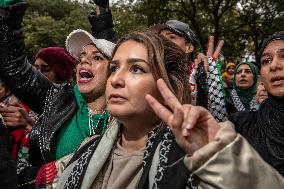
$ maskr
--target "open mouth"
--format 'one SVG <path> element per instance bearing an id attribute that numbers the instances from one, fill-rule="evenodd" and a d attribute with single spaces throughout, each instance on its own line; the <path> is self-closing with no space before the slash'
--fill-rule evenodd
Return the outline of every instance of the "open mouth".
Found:
<path id="1" fill-rule="evenodd" d="M 249 82 L 247 80 L 243 79 L 238 82 L 241 84 L 243 84 Z"/>
<path id="2" fill-rule="evenodd" d="M 79 81 L 89 81 L 93 79 L 94 78 L 94 74 L 91 72 L 85 69 L 81 69 L 83 70 L 80 70 L 79 74 L 80 76 Z"/>
<path id="3" fill-rule="evenodd" d="M 276 76 L 272 78 L 271 81 L 272 82 L 280 82 L 284 80 L 284 77 L 278 76 Z"/>

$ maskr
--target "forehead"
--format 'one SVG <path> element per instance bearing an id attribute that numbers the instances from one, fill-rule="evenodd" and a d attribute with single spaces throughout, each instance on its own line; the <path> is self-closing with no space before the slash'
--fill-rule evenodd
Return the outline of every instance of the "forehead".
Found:
<path id="1" fill-rule="evenodd" d="M 246 64 L 243 64 L 239 66 L 238 69 L 238 70 L 249 69 L 250 71 L 250 67 Z"/>
<path id="2" fill-rule="evenodd" d="M 166 28 L 164 29 L 163 29 L 159 32 L 162 34 L 173 34 L 177 35 L 177 34 L 170 30 Z"/>
<path id="3" fill-rule="evenodd" d="M 284 49 L 284 40 L 273 40 L 275 41 L 271 41 L 265 48 L 262 55 L 264 55 L 268 53 L 271 54 L 276 54 L 277 51 L 281 49 Z"/>
<path id="4" fill-rule="evenodd" d="M 91 51 L 99 51 L 100 52 L 95 45 L 96 44 L 90 43 L 92 44 L 87 44 L 82 47 L 82 52 L 80 53 L 84 52 Z"/>
<path id="5" fill-rule="evenodd" d="M 40 58 L 37 58 L 34 64 L 35 65 L 47 65 L 49 64 Z"/>
<path id="6" fill-rule="evenodd" d="M 128 41 L 123 42 L 117 49 L 114 55 L 113 60 L 116 59 L 120 59 L 137 58 L 141 58 L 145 60 L 149 59 L 148 58 L 148 54 L 146 46 L 143 44 L 132 40 L 128 40 Z"/>

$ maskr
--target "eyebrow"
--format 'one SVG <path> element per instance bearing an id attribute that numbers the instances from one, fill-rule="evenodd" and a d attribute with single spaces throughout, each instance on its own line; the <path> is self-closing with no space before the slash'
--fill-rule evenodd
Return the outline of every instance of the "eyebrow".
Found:
<path id="1" fill-rule="evenodd" d="M 272 56 L 272 53 L 270 52 L 265 52 L 267 53 L 263 53 L 261 56 L 261 57 L 268 56 Z M 277 50 L 276 53 L 280 53 L 284 52 L 284 48 Z"/>
<path id="2" fill-rule="evenodd" d="M 102 54 L 100 51 L 96 50 L 95 50 L 90 53 L 92 54 L 98 54 L 96 53 Z M 82 50 L 80 54 L 80 55 L 85 54 L 87 54 L 85 50 Z"/>
<path id="3" fill-rule="evenodd" d="M 129 58 L 128 60 L 127 58 L 127 63 L 133 64 L 138 62 L 142 62 L 148 64 L 149 64 L 146 60 L 138 58 Z M 119 62 L 119 60 L 114 60 L 110 61 L 110 64 L 118 64 Z"/>

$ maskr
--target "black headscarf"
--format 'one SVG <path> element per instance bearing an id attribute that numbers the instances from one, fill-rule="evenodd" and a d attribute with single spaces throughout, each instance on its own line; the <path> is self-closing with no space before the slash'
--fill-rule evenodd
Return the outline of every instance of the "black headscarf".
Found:
<path id="1" fill-rule="evenodd" d="M 284 96 L 280 97 L 276 97 L 269 94 L 269 96 L 261 105 L 259 110 L 254 112 L 240 112 L 230 115 L 229 118 L 235 125 L 237 132 L 243 135 L 261 156 L 265 161 L 275 168 L 278 172 L 284 176 Z M 269 43 L 275 40 L 284 40 L 284 32 L 279 32 L 269 37 L 264 43 L 262 47 L 261 54 L 264 50 Z"/>

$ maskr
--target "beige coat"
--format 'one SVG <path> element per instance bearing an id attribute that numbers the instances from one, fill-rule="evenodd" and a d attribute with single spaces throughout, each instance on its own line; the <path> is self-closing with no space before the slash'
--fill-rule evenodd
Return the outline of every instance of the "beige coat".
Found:
<path id="1" fill-rule="evenodd" d="M 259 155 L 248 143 L 243 137 L 235 133 L 232 122 L 226 121 L 228 122 L 221 123 L 222 127 L 217 134 L 215 138 L 215 141 L 208 144 L 197 151 L 191 156 L 187 156 L 184 160 L 185 164 L 190 171 L 198 176 L 201 180 L 199 188 L 204 189 L 218 188 L 243 189 L 266 189 L 270 188 L 277 189 L 284 189 L 284 179 L 278 172 L 263 160 Z"/>

